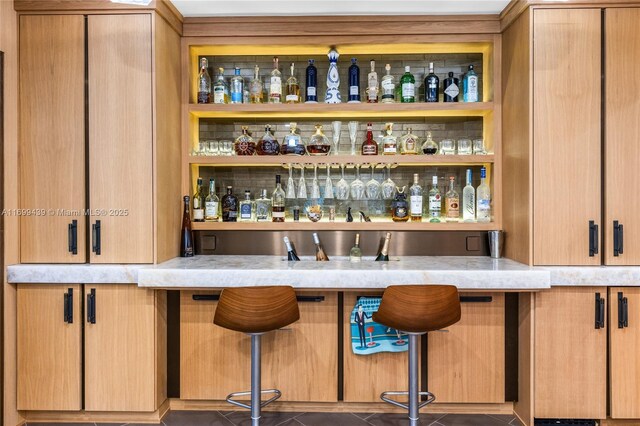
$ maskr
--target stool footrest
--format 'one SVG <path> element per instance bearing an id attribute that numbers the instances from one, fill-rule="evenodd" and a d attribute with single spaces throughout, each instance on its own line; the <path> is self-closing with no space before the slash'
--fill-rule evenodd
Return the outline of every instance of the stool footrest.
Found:
<path id="1" fill-rule="evenodd" d="M 237 392 L 229 394 L 226 399 L 226 402 L 247 409 L 251 409 L 251 405 L 238 401 L 234 400 L 233 397 L 247 396 L 251 396 L 251 391 L 245 391 L 241 392 Z M 263 394 L 275 394 L 274 396 L 264 401 L 261 401 L 261 408 L 273 402 L 281 397 L 281 391 L 277 389 L 269 389 L 267 390 L 261 390 L 260 393 Z"/>
<path id="2" fill-rule="evenodd" d="M 408 391 L 389 391 L 381 393 L 380 397 L 383 401 L 388 403 L 408 410 L 410 405 L 401 403 L 390 398 L 387 396 L 399 396 L 401 395 L 406 396 L 410 395 Z M 428 392 L 419 392 L 418 395 L 421 396 L 426 396 L 428 400 L 421 402 L 418 406 L 419 409 L 435 401 L 435 397 L 432 393 Z"/>

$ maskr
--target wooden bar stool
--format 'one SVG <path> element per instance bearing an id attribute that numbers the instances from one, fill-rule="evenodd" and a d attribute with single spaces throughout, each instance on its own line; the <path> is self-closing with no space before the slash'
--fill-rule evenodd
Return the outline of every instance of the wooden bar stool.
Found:
<path id="1" fill-rule="evenodd" d="M 245 333 L 251 336 L 251 391 L 230 393 L 227 397 L 226 401 L 237 406 L 251 410 L 252 426 L 260 425 L 261 408 L 276 400 L 282 395 L 278 389 L 261 390 L 261 362 L 260 339 L 262 334 L 285 327 L 298 320 L 300 315 L 295 290 L 290 286 L 267 286 L 265 287 L 250 287 L 226 288 L 221 293 L 214 318 L 214 324 L 232 330 Z M 237 401 L 232 398 L 251 395 L 251 401 L 250 405 Z M 265 402 L 261 400 L 261 394 L 276 394 Z"/>
<path id="2" fill-rule="evenodd" d="M 408 410 L 411 426 L 417 426 L 419 422 L 419 409 L 435 400 L 435 396 L 429 392 L 419 392 L 418 379 L 418 352 L 420 336 L 429 332 L 445 328 L 459 321 L 461 317 L 460 301 L 457 287 L 449 285 L 399 285 L 388 287 L 384 292 L 378 311 L 372 315 L 372 319 L 376 322 L 409 334 L 409 370 L 408 391 L 390 391 L 381 393 L 381 400 Z M 389 396 L 408 395 L 408 405 L 399 402 L 389 398 Z M 427 400 L 421 403 L 419 401 L 420 396 L 426 396 Z"/>

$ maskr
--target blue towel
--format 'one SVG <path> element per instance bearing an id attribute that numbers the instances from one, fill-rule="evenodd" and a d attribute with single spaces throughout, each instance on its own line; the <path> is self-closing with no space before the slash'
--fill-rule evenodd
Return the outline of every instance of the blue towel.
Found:
<path id="1" fill-rule="evenodd" d="M 371 318 L 373 313 L 377 311 L 381 301 L 381 297 L 361 297 L 357 301 L 352 311 L 350 320 L 352 352 L 357 355 L 367 355 L 382 352 L 403 352 L 408 350 L 408 336 L 395 329 L 387 327 L 375 322 Z"/>

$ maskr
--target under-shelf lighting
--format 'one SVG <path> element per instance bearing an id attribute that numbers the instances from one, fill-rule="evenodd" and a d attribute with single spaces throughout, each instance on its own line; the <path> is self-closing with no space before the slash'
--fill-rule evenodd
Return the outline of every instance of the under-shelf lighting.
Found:
<path id="1" fill-rule="evenodd" d="M 148 6 L 151 2 L 153 0 L 111 0 L 111 2 L 116 3 L 128 4 L 133 5 L 144 6 Z"/>

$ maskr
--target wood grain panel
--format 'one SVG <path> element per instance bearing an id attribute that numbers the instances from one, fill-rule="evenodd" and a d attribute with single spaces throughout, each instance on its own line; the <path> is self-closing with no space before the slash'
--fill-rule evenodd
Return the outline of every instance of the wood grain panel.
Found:
<path id="1" fill-rule="evenodd" d="M 82 325 L 82 291 L 80 285 L 26 284 L 17 286 L 17 409 L 22 410 L 82 410 L 82 351 L 81 347 Z M 74 315 L 72 324 L 64 322 L 64 295 L 69 288 L 73 289 L 73 307 Z"/>
<path id="2" fill-rule="evenodd" d="M 610 417 L 617 419 L 636 419 L 640 418 L 640 374 L 640 360 L 637 355 L 640 351 L 640 288 L 632 287 L 609 287 L 609 309 L 611 319 L 609 345 L 610 399 Z M 627 298 L 628 314 L 628 327 L 618 328 L 618 292 Z"/>
<path id="3" fill-rule="evenodd" d="M 525 426 L 533 426 L 534 422 L 534 346 L 535 304 L 535 293 L 520 293 L 519 298 L 518 329 L 518 401 L 514 402 L 514 413 Z"/>
<path id="4" fill-rule="evenodd" d="M 135 286 L 123 284 L 101 284 L 97 286 L 85 286 L 85 299 L 91 290 L 95 288 L 96 324 L 85 321 L 85 411 L 140 411 L 153 412 L 158 408 L 156 390 L 156 334 L 155 311 L 156 303 L 154 290 L 140 289 Z"/>
<path id="5" fill-rule="evenodd" d="M 534 11 L 534 68 L 533 73 L 534 135 L 534 192 L 533 199 L 534 265 L 600 265 L 600 255 L 589 257 L 589 220 L 601 226 L 601 162 L 600 109 L 601 91 L 599 82 L 601 77 L 601 9 L 542 9 Z"/>
<path id="6" fill-rule="evenodd" d="M 640 165 L 640 103 L 637 98 L 640 91 L 640 82 L 633 78 L 621 85 L 619 77 L 640 66 L 640 8 L 626 8 L 622 9 L 607 9 L 606 14 L 606 49 L 605 152 L 604 165 L 605 169 L 604 248 L 604 257 L 606 265 L 640 265 L 640 219 L 637 214 L 640 209 L 640 176 L 638 172 Z M 617 221 L 624 226 L 624 249 L 622 254 L 614 257 L 613 222 Z"/>
<path id="7" fill-rule="evenodd" d="M 101 255 L 91 254 L 91 263 L 153 263 L 153 216 L 153 135 L 151 61 L 151 14 L 136 15 L 93 15 L 88 17 L 89 93 L 90 205 L 92 209 L 91 223 L 101 220 Z M 126 209 L 127 213 L 112 215 L 113 209 Z M 97 215 L 101 211 L 106 213 Z"/>
<path id="8" fill-rule="evenodd" d="M 492 296 L 492 303 L 461 303 L 462 315 L 459 322 L 442 331 L 428 333 L 428 390 L 434 394 L 438 402 L 449 403 L 505 403 L 505 300 L 504 293 L 479 294 L 474 292 L 473 296 Z"/>
<path id="9" fill-rule="evenodd" d="M 44 209 L 46 214 L 40 215 L 23 216 L 20 221 L 21 263 L 84 263 L 86 259 L 86 220 L 83 211 L 85 204 L 84 72 L 84 17 L 76 15 L 59 16 L 21 16 L 20 24 L 20 208 L 25 209 Z M 72 220 L 77 220 L 78 250 L 75 256 L 69 250 L 68 227 Z"/>
<path id="10" fill-rule="evenodd" d="M 535 307 L 535 418 L 574 418 L 601 419 L 606 418 L 606 392 L 607 380 L 606 349 L 608 323 L 605 319 L 605 328 L 595 329 L 595 294 L 600 293 L 601 297 L 607 298 L 606 287 L 560 287 L 536 294 Z"/>

